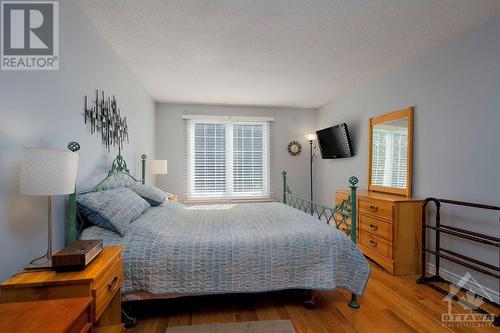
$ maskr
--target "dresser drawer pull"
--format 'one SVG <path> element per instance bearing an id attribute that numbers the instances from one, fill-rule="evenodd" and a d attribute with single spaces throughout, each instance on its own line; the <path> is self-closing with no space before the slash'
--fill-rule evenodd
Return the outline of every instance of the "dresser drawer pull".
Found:
<path id="1" fill-rule="evenodd" d="M 371 224 L 369 225 L 371 229 L 376 230 L 378 229 L 378 226 L 374 224 Z"/>
<path id="2" fill-rule="evenodd" d="M 108 289 L 110 292 L 114 292 L 118 287 L 118 276 L 114 276 L 112 280 L 110 281 L 108 285 Z"/>
<path id="3" fill-rule="evenodd" d="M 370 240 L 370 242 L 371 246 L 376 247 L 377 245 L 377 241 L 373 240 Z"/>
<path id="4" fill-rule="evenodd" d="M 379 209 L 377 208 L 379 207 L 372 205 L 369 206 L 370 211 L 375 212 Z"/>

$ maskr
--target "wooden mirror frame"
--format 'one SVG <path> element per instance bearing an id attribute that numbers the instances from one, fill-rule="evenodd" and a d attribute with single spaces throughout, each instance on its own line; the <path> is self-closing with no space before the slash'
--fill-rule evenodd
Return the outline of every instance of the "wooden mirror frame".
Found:
<path id="1" fill-rule="evenodd" d="M 368 167 L 368 190 L 396 194 L 400 195 L 411 196 L 412 192 L 412 164 L 413 142 L 413 116 L 414 108 L 410 106 L 409 108 L 389 113 L 369 119 L 369 126 Z M 405 189 L 376 185 L 372 185 L 372 150 L 373 126 L 383 123 L 397 120 L 403 118 L 408 118 L 408 146 L 407 153 L 408 151 L 407 164 L 407 178 L 406 176 L 407 183 Z"/>

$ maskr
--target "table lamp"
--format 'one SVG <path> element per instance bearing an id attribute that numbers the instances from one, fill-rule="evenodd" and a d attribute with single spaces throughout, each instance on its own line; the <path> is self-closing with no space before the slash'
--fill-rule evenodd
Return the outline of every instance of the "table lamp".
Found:
<path id="1" fill-rule="evenodd" d="M 151 163 L 150 168 L 150 172 L 155 175 L 160 175 L 169 173 L 166 171 L 168 170 L 167 165 L 167 160 L 152 160 Z M 172 198 L 177 198 L 176 196 L 169 193 L 167 193 L 167 198 L 172 201 Z"/>
<path id="2" fill-rule="evenodd" d="M 76 180 L 79 155 L 75 152 L 37 148 L 25 148 L 21 168 L 20 192 L 25 195 L 44 196 L 48 196 L 48 244 L 47 255 L 32 261 L 26 268 L 29 269 L 46 268 L 51 267 L 52 263 L 52 196 L 61 195 L 66 195 L 74 192 Z"/>
<path id="3" fill-rule="evenodd" d="M 167 160 L 151 160 L 150 169 L 151 173 L 154 174 L 167 174 Z"/>

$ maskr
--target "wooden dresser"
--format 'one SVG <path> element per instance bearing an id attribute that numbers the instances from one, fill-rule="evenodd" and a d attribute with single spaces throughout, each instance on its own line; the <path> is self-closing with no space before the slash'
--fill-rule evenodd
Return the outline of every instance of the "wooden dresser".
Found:
<path id="1" fill-rule="evenodd" d="M 410 197 L 370 191 L 358 190 L 357 195 L 357 245 L 364 254 L 394 275 L 414 274 L 419 273 L 421 268 L 421 242 L 422 200 Z M 344 199 L 349 198 L 350 190 L 337 190 L 334 201 L 337 205 Z"/>
<path id="2" fill-rule="evenodd" d="M 122 247 L 105 247 L 98 257 L 93 261 L 82 271 L 64 272 L 58 273 L 52 270 L 40 271 L 24 271 L 4 282 L 0 287 L 0 299 L 1 303 L 41 300 L 73 298 L 78 297 L 92 297 L 92 315 L 94 326 L 121 325 L 121 295 L 120 290 L 123 279 Z"/>

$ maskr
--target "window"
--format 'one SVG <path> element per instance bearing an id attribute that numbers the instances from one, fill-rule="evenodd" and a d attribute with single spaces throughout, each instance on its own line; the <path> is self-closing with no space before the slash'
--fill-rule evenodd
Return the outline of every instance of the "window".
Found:
<path id="1" fill-rule="evenodd" d="M 188 188 L 188 198 L 193 199 L 248 198 L 266 198 L 270 196 L 269 167 L 269 121 L 244 121 L 191 119 L 188 124 L 189 135 Z"/>

